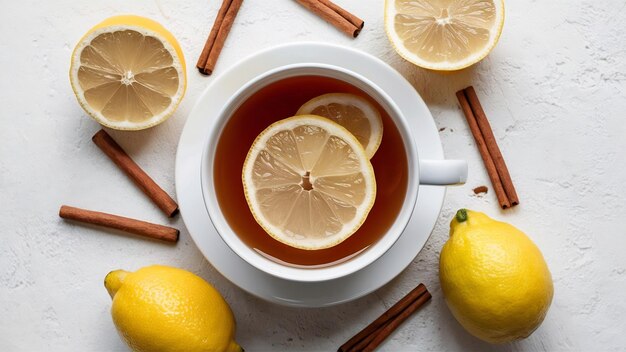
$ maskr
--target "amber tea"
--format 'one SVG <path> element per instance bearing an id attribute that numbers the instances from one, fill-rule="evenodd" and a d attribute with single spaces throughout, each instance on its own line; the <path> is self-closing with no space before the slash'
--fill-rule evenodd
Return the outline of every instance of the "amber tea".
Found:
<path id="1" fill-rule="evenodd" d="M 220 208 L 227 222 L 243 242 L 261 254 L 275 261 L 289 265 L 311 267 L 325 266 L 339 263 L 355 256 L 379 240 L 393 224 L 404 202 L 408 183 L 408 166 L 402 138 L 393 121 L 384 109 L 372 98 L 361 90 L 341 80 L 319 76 L 297 76 L 274 82 L 262 88 L 245 101 L 232 115 L 224 127 L 218 141 L 214 162 L 214 184 Z M 272 123 L 294 115 L 302 104 L 315 97 L 327 93 L 349 93 L 361 96 L 378 108 L 383 121 L 383 137 L 379 149 L 371 160 L 375 173 L 377 188 L 376 200 L 366 220 L 356 233 L 343 242 L 333 247 L 319 250 L 306 250 L 294 248 L 276 240 L 266 233 L 255 220 L 245 199 L 242 181 L 242 167 L 250 147 L 257 136 Z"/>

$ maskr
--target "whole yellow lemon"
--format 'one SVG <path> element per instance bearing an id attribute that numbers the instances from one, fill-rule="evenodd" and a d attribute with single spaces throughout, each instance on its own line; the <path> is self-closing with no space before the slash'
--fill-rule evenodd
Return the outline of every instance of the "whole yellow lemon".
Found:
<path id="1" fill-rule="evenodd" d="M 493 220 L 483 213 L 460 209 L 451 223 L 450 238 L 443 247 L 440 258 L 440 280 L 443 293 L 448 306 L 454 316 L 464 328 L 474 336 L 491 343 L 503 343 L 527 337 L 542 323 L 553 298 L 553 285 L 551 275 L 540 251 L 534 243 L 521 231 L 509 224 Z"/>
<path id="2" fill-rule="evenodd" d="M 219 292 L 201 278 L 185 270 L 165 266 L 153 265 L 141 269 L 135 272 L 120 270 L 110 272 L 105 279 L 105 286 L 112 298 L 112 317 L 119 334 L 133 351 L 242 351 L 241 347 L 234 341 L 235 321 L 230 308 Z"/>

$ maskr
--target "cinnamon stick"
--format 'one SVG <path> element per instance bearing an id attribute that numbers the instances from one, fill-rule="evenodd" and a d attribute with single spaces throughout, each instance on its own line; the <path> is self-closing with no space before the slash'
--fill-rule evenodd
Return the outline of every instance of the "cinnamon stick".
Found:
<path id="1" fill-rule="evenodd" d="M 295 0 L 300 4 L 349 36 L 356 38 L 364 26 L 364 21 L 356 16 L 328 0 Z"/>
<path id="2" fill-rule="evenodd" d="M 495 191 L 499 203 L 502 209 L 509 208 L 511 205 L 505 192 L 495 164 L 489 152 L 482 134 L 468 100 L 463 89 L 456 93 L 459 103 L 468 123 L 471 132 L 475 140 L 480 154 Z"/>
<path id="3" fill-rule="evenodd" d="M 222 4 L 218 12 L 212 28 L 206 41 L 196 66 L 202 74 L 211 74 L 211 72 L 205 72 L 205 68 L 210 52 L 214 45 L 217 34 L 222 25 L 225 16 L 233 0 L 223 0 Z"/>
<path id="4" fill-rule="evenodd" d="M 361 341 L 373 335 L 377 335 L 377 329 L 378 332 L 382 331 L 385 325 L 398 315 L 405 310 L 418 298 L 428 292 L 425 286 L 421 283 L 411 291 L 374 321 L 341 346 L 339 347 L 338 352 L 346 352 L 359 349 L 354 348 L 364 344 L 360 344 Z M 368 344 L 374 338 L 370 338 Z"/>
<path id="5" fill-rule="evenodd" d="M 101 130 L 92 137 L 92 141 L 146 194 L 168 217 L 172 217 L 178 213 L 178 204 L 160 187 L 133 161 L 130 157 L 112 138 L 105 130 Z"/>
<path id="6" fill-rule="evenodd" d="M 318 0 L 323 4 L 340 15 L 360 30 L 364 27 L 364 21 L 358 17 L 337 5 L 332 2 L 328 0 Z"/>
<path id="7" fill-rule="evenodd" d="M 222 4 L 219 10 L 213 25 L 200 56 L 196 66 L 202 74 L 211 75 L 213 71 L 222 49 L 233 24 L 236 16 L 244 0 L 223 0 Z"/>
<path id="8" fill-rule="evenodd" d="M 177 229 L 165 226 L 134 219 L 119 216 L 100 212 L 87 210 L 64 205 L 60 207 L 59 216 L 62 218 L 115 229 L 155 239 L 171 242 L 177 242 L 179 237 L 179 232 Z"/>
<path id="9" fill-rule="evenodd" d="M 357 352 L 361 351 L 372 342 L 377 335 L 391 322 L 387 320 L 387 322 L 377 328 L 375 331 L 368 335 L 355 345 L 346 352 Z"/>
<path id="10" fill-rule="evenodd" d="M 465 95 L 466 95 L 486 144 L 490 154 L 495 164 L 503 186 L 512 207 L 520 203 L 516 192 L 509 172 L 500 150 L 498 146 L 489 122 L 476 93 L 473 87 L 471 86 L 465 89 Z"/>
<path id="11" fill-rule="evenodd" d="M 362 351 L 365 352 L 371 352 L 385 340 L 398 327 L 411 315 L 421 307 L 426 302 L 431 299 L 431 294 L 427 291 L 414 301 L 404 310 L 390 321 L 374 338 Z"/>

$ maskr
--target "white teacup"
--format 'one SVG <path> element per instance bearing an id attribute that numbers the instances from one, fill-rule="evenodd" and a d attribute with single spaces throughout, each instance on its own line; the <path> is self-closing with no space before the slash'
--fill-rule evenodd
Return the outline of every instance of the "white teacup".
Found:
<path id="1" fill-rule="evenodd" d="M 467 177 L 467 162 L 459 160 L 428 160 L 420 159 L 414 138 L 406 119 L 411 117 L 404 116 L 391 97 L 365 77 L 340 67 L 323 64 L 312 63 L 289 65 L 277 68 L 258 76 L 239 89 L 224 106 L 210 130 L 202 158 L 202 186 L 205 203 L 212 222 L 225 243 L 240 257 L 251 265 L 271 275 L 292 281 L 313 282 L 330 280 L 349 275 L 367 266 L 382 256 L 398 239 L 408 223 L 415 205 L 420 185 L 450 185 L 464 183 Z M 222 129 L 232 115 L 245 101 L 262 88 L 272 83 L 295 76 L 323 76 L 340 80 L 359 88 L 378 102 L 387 112 L 395 124 L 402 137 L 408 165 L 408 183 L 404 203 L 393 224 L 379 240 L 368 248 L 351 259 L 333 265 L 322 267 L 298 267 L 279 263 L 263 256 L 243 242 L 229 225 L 221 211 L 214 187 L 214 156 Z"/>

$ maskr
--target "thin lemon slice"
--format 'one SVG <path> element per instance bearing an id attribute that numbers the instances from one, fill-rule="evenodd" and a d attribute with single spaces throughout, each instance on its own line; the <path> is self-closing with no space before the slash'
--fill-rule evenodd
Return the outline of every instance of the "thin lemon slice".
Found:
<path id="1" fill-rule="evenodd" d="M 161 123 L 172 114 L 182 99 L 186 86 L 185 63 L 181 49 L 173 35 L 158 23 L 146 18 L 135 16 L 116 16 L 108 19 L 92 28 L 79 42 L 73 51 L 70 72 L 70 80 L 77 99 L 86 112 L 102 125 L 115 129 L 128 130 L 144 129 Z"/>
<path id="2" fill-rule="evenodd" d="M 398 53 L 407 60 L 418 66 L 430 69 L 444 71 L 458 70 L 469 66 L 481 60 L 494 48 L 501 34 L 504 21 L 504 0 L 386 0 L 385 9 L 385 24 L 387 35 Z"/>
<path id="3" fill-rule="evenodd" d="M 330 119 L 344 127 L 354 135 L 364 148 L 369 159 L 375 154 L 382 140 L 383 128 L 382 120 L 379 112 L 376 107 L 365 99 L 356 95 L 344 93 L 331 93 L 319 96 L 308 101 L 299 108 L 297 115 L 304 115 L 309 114 L 321 116 Z"/>
<path id="4" fill-rule="evenodd" d="M 338 244 L 356 232 L 365 220 L 374 202 L 376 194 L 376 184 L 373 168 L 359 141 L 345 128 L 330 120 L 314 115 L 302 115 L 285 119 L 272 124 L 256 138 L 244 162 L 242 178 L 246 200 L 256 220 L 268 234 L 277 240 L 293 247 L 310 250 L 327 248 Z"/>

